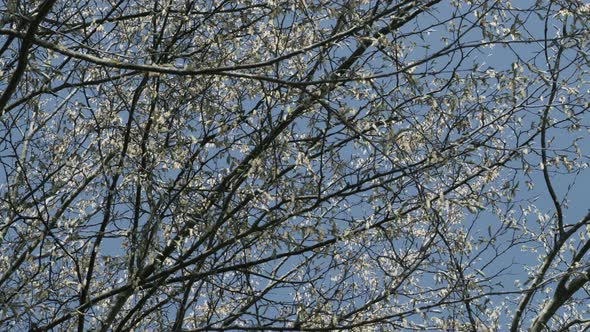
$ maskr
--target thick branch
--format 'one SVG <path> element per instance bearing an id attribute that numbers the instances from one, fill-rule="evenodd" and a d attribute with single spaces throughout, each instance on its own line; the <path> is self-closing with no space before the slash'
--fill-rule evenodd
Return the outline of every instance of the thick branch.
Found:
<path id="1" fill-rule="evenodd" d="M 40 6 L 37 14 L 31 23 L 27 31 L 23 36 L 19 53 L 17 66 L 12 75 L 6 88 L 0 98 L 0 117 L 4 114 L 5 107 L 15 91 L 21 79 L 24 74 L 28 64 L 28 59 L 29 51 L 35 41 L 35 35 L 42 20 L 50 11 L 56 0 L 47 0 Z"/>

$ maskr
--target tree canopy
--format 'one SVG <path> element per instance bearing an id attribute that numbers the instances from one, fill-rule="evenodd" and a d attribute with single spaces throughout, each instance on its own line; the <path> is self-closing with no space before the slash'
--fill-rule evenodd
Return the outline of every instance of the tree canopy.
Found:
<path id="1" fill-rule="evenodd" d="M 487 0 L 239 0 L 43 0 L 1 0 L 0 15 L 0 330 L 69 331 L 355 330 L 564 331 L 590 327 L 590 218 L 588 202 L 589 62 L 590 6 L 579 0 L 497 1 Z"/>

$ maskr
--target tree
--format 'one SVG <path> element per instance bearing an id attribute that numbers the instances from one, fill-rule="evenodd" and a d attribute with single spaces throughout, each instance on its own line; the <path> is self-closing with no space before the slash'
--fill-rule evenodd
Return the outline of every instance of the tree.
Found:
<path id="1" fill-rule="evenodd" d="M 583 215 L 583 202 L 568 209 L 568 197 L 584 196 L 589 100 L 588 38 L 590 6 L 576 0 L 539 1 L 513 5 L 508 1 L 474 0 L 210 1 L 99 0 L 0 1 L 0 163 L 0 330 L 71 331 L 349 330 L 564 330 L 590 327 L 589 214 Z"/>

